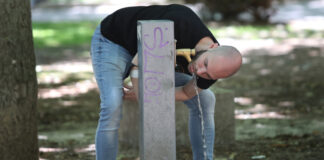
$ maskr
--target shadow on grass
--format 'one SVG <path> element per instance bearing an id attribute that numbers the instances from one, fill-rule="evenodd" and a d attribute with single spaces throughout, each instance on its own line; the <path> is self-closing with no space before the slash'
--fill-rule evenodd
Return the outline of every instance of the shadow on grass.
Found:
<path id="1" fill-rule="evenodd" d="M 227 80 L 219 82 L 218 85 L 225 88 L 235 89 L 237 97 L 246 97 L 251 98 L 253 104 L 264 104 L 270 107 L 278 107 L 282 109 L 287 109 L 298 110 L 302 112 L 306 111 L 311 112 L 312 110 L 316 112 L 317 109 L 323 109 L 324 105 L 324 76 L 323 72 L 324 66 L 324 48 L 315 47 L 297 46 L 292 51 L 287 54 L 281 55 L 271 55 L 271 51 L 265 50 L 253 50 L 244 56 L 244 63 L 241 69 L 235 76 Z"/>
<path id="2" fill-rule="evenodd" d="M 64 123 L 71 122 L 79 123 L 88 122 L 93 121 L 91 122 L 96 122 L 99 117 L 98 112 L 99 114 L 99 108 L 100 104 L 99 95 L 97 90 L 91 90 L 84 94 L 81 94 L 75 97 L 73 96 L 65 96 L 57 98 L 38 99 L 38 107 L 39 123 L 40 125 L 39 130 L 50 130 L 60 126 Z"/>
<path id="3" fill-rule="evenodd" d="M 72 61 L 86 59 L 90 58 L 90 44 L 88 45 L 81 45 L 65 47 L 54 47 L 40 48 L 36 48 L 35 51 L 36 59 L 36 63 L 39 65 L 43 65 L 50 64 L 62 61 Z"/>

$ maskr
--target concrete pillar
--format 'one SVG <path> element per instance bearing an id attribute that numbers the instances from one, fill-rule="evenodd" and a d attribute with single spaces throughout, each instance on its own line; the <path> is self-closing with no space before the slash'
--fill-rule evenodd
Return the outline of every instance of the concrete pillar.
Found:
<path id="1" fill-rule="evenodd" d="M 172 21 L 162 20 L 151 20 L 149 21 L 139 21 L 137 26 L 139 69 L 139 102 L 141 119 L 140 120 L 140 154 L 141 160 L 176 160 L 176 148 L 175 125 L 175 103 L 174 60 L 174 30 Z"/>

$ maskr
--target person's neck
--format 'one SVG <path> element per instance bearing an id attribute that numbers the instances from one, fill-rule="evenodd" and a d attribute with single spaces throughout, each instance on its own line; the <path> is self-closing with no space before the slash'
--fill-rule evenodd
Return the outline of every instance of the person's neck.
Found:
<path id="1" fill-rule="evenodd" d="M 204 50 L 208 50 L 210 47 L 211 46 L 215 43 L 214 42 L 210 37 L 205 37 L 203 38 L 199 41 L 195 47 L 196 52 L 198 52 Z"/>

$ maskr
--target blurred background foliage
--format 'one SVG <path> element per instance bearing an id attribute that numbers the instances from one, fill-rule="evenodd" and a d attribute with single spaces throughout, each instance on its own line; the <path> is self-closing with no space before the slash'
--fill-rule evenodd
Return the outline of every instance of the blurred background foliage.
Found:
<path id="1" fill-rule="evenodd" d="M 240 16 L 248 16 L 249 20 L 258 23 L 265 23 L 269 22 L 269 18 L 275 13 L 276 9 L 275 4 L 282 3 L 286 0 L 171 0 L 165 1 L 167 0 L 162 0 L 163 2 L 170 3 L 181 3 L 196 4 L 198 3 L 203 4 L 204 8 L 205 9 L 201 10 L 203 19 L 208 21 L 211 20 L 223 20 L 227 21 L 234 20 L 241 20 Z M 69 5 L 80 4 L 84 5 L 87 4 L 112 3 L 111 1 L 97 0 L 91 0 L 93 1 L 87 0 L 33 0 L 32 3 L 33 7 L 35 5 Z M 148 0 L 136 0 L 139 2 L 145 2 Z M 113 3 L 119 3 L 114 1 L 113 1 Z M 156 1 L 157 4 L 160 1 Z M 130 0 L 131 2 L 135 0 Z M 155 1 L 153 0 L 153 4 Z"/>
<path id="2" fill-rule="evenodd" d="M 254 22 L 265 23 L 269 21 L 270 16 L 271 16 L 275 13 L 275 9 L 273 5 L 273 3 L 283 2 L 283 0 L 185 0 L 186 3 L 204 3 L 207 8 L 211 13 L 211 14 L 208 19 L 214 19 L 219 20 L 217 19 L 228 20 L 237 20 L 239 19 L 239 15 L 243 13 L 249 13 L 252 17 Z"/>

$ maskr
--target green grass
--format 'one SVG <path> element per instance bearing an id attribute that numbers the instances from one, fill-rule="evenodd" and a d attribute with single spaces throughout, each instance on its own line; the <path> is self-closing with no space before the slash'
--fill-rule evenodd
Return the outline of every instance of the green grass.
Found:
<path id="1" fill-rule="evenodd" d="M 86 44 L 90 44 L 91 38 L 94 31 L 99 22 L 83 21 L 85 22 L 65 22 L 53 23 L 47 22 L 45 23 L 35 22 L 32 24 L 33 28 L 33 32 L 34 42 L 36 48 L 58 47 L 73 46 L 77 46 Z"/>
<path id="2" fill-rule="evenodd" d="M 243 25 L 237 26 L 233 25 L 234 26 L 211 27 L 209 27 L 209 28 L 214 35 L 219 38 L 222 37 L 241 38 L 247 38 L 258 39 L 260 36 L 260 32 L 266 33 L 264 32 L 269 32 L 274 29 L 274 27 L 269 25 L 265 26 L 261 26 Z"/>
<path id="3" fill-rule="evenodd" d="M 85 21 L 81 22 L 64 22 L 54 23 L 48 22 L 44 23 L 36 22 L 33 23 L 33 31 L 35 47 L 38 48 L 63 47 L 67 47 L 85 45 L 90 45 L 91 38 L 94 31 L 99 22 L 89 21 Z M 226 38 L 249 39 L 258 39 L 271 38 L 275 39 L 296 38 L 313 38 L 324 37 L 324 31 L 319 32 L 308 30 L 295 31 L 288 25 L 265 25 L 261 26 L 249 25 L 232 25 L 230 26 L 209 26 L 209 28 L 214 35 L 218 38 Z"/>
<path id="4" fill-rule="evenodd" d="M 99 22 L 84 21 L 82 22 L 60 22 L 56 23 L 50 22 L 33 22 L 33 32 L 35 47 L 38 48 L 63 47 L 70 46 L 78 46 L 88 44 L 89 46 L 91 39 L 92 35 L 95 29 Z M 215 36 L 219 38 L 222 37 L 231 37 L 238 38 L 242 37 L 257 38 L 259 37 L 259 31 L 268 31 L 274 28 L 270 26 L 263 26 L 259 27 L 248 25 L 246 26 L 236 26 L 220 27 L 214 28 L 216 27 L 210 27 L 210 29 Z"/>

